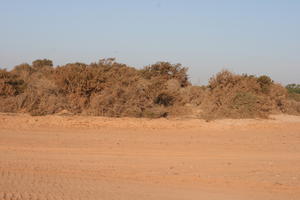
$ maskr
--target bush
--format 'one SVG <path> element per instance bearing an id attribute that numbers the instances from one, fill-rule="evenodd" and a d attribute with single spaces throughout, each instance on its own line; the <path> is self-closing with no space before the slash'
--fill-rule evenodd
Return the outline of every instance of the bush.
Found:
<path id="1" fill-rule="evenodd" d="M 258 77 L 251 75 L 238 75 L 226 70 L 225 70 L 210 79 L 208 88 L 209 88 L 208 96 L 204 100 L 201 106 L 204 111 L 203 116 L 207 118 L 220 118 L 224 117 L 237 118 L 264 117 L 273 112 L 285 112 L 286 103 L 287 95 L 286 89 L 280 85 L 276 84 L 267 76 L 262 76 Z"/>
<path id="2" fill-rule="evenodd" d="M 300 94 L 296 93 L 289 93 L 289 99 L 299 102 L 300 102 Z"/>
<path id="3" fill-rule="evenodd" d="M 32 67 L 35 69 L 39 69 L 45 67 L 53 67 L 53 62 L 51 60 L 45 59 L 39 59 L 37 60 L 36 60 L 32 62 Z"/>
<path id="4" fill-rule="evenodd" d="M 261 76 L 257 78 L 257 82 L 258 82 L 261 88 L 261 91 L 264 93 L 268 93 L 270 90 L 271 85 L 273 84 L 273 80 L 269 77 L 265 75 L 264 75 L 262 76 Z"/>
<path id="5" fill-rule="evenodd" d="M 87 64 L 81 63 L 70 63 L 63 66 L 53 67 L 52 61 L 47 59 L 40 59 L 35 61 L 30 65 L 25 63 L 17 66 L 12 71 L 0 70 L 0 112 L 25 112 L 34 115 L 43 115 L 59 113 L 65 111 L 75 114 L 117 117 L 129 116 L 134 117 L 147 117 L 151 118 L 186 115 L 212 119 L 226 117 L 235 118 L 264 117 L 273 112 L 296 114 L 300 113 L 298 94 L 290 91 L 297 91 L 298 86 L 291 85 L 286 88 L 273 82 L 268 76 L 238 75 L 226 70 L 220 72 L 210 79 L 208 86 L 192 86 L 188 80 L 187 69 L 179 64 L 171 64 L 167 62 L 160 62 L 147 66 L 142 69 L 136 69 L 117 62 L 113 58 L 103 59 L 96 63 Z M 288 94 L 287 89 L 291 92 Z"/>
<path id="6" fill-rule="evenodd" d="M 300 84 L 289 84 L 286 86 L 286 90 L 287 89 L 289 93 L 293 93 L 300 94 Z"/>
<path id="7" fill-rule="evenodd" d="M 6 71 L 7 70 L 0 70 L 0 96 L 15 96 L 22 93 L 24 91 L 26 84 L 25 86 L 24 80 L 20 79 L 16 76 L 11 73 Z"/>
<path id="8" fill-rule="evenodd" d="M 141 70 L 142 77 L 146 78 L 151 80 L 151 79 L 159 77 L 160 78 L 164 81 L 165 81 L 173 79 L 179 80 L 178 81 L 181 87 L 185 87 L 189 85 L 190 85 L 187 74 L 187 68 L 183 67 L 182 66 L 181 64 L 177 64 L 173 65 L 167 62 L 158 62 L 158 63 L 148 66 Z"/>

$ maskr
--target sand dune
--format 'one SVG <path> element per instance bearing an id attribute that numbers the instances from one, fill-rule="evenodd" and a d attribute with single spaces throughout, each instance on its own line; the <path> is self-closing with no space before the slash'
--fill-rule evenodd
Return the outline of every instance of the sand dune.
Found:
<path id="1" fill-rule="evenodd" d="M 284 115 L 276 115 L 267 120 L 256 119 L 238 120 L 219 120 L 208 122 L 197 119 L 145 119 L 90 117 L 80 116 L 54 116 L 34 117 L 18 114 L 0 114 L 0 199 L 6 200 L 15 199 L 117 199 L 133 200 L 138 199 L 208 199 L 212 200 L 257 199 L 281 199 L 300 199 L 300 117 Z"/>

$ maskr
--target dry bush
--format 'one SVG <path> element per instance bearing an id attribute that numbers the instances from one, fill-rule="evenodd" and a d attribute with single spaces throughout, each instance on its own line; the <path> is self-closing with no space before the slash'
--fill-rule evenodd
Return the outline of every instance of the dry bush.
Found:
<path id="1" fill-rule="evenodd" d="M 32 62 L 32 68 L 37 69 L 35 70 L 39 70 L 41 68 L 49 67 L 53 67 L 53 62 L 51 60 L 45 59 L 39 59 Z"/>
<path id="2" fill-rule="evenodd" d="M 230 72 L 230 71 L 225 70 L 210 79 L 209 84 L 209 89 L 207 97 L 202 105 L 201 105 L 204 111 L 203 117 L 210 118 L 220 118 L 224 117 L 237 118 L 243 118 L 264 117 L 273 112 L 285 112 L 285 104 L 284 100 L 287 99 L 287 92 L 281 85 L 275 84 L 268 76 L 262 76 L 258 77 L 245 75 L 237 75 Z"/>
<path id="3" fill-rule="evenodd" d="M 21 95 L 24 91 L 26 87 L 26 85 L 24 81 L 17 76 L 5 70 L 0 70 L 0 112 L 17 112 L 18 110 L 17 104 L 16 101 L 16 96 Z"/>
<path id="4" fill-rule="evenodd" d="M 167 62 L 158 62 L 158 63 L 148 66 L 141 70 L 142 77 L 146 78 L 151 80 L 151 79 L 159 77 L 159 78 L 164 80 L 165 81 L 172 79 L 174 79 L 178 80 L 181 87 L 185 87 L 191 84 L 189 83 L 188 79 L 187 72 L 188 69 L 184 67 L 183 68 L 181 64 L 177 64 L 173 65 Z"/>
<path id="5" fill-rule="evenodd" d="M 14 96 L 19 94 L 23 92 L 26 86 L 24 82 L 24 80 L 20 79 L 16 76 L 11 73 L 6 71 L 7 70 L 0 70 L 0 96 Z"/>
<path id="6" fill-rule="evenodd" d="M 30 65 L 25 63 L 17 66 L 12 71 L 0 70 L 0 112 L 25 112 L 34 115 L 43 115 L 59 113 L 63 111 L 75 114 L 120 117 L 128 116 L 137 117 L 147 117 L 152 118 L 184 115 L 212 119 L 226 117 L 235 118 L 264 117 L 273 112 L 300 114 L 300 106 L 296 96 L 288 95 L 287 90 L 280 85 L 275 83 L 267 76 L 258 77 L 245 75 L 237 75 L 225 70 L 210 79 L 208 86 L 193 86 L 188 82 L 187 69 L 179 64 L 174 65 L 166 62 L 159 62 L 139 70 L 117 62 L 113 59 L 104 59 L 88 65 L 83 63 L 72 63 L 62 66 L 54 67 L 51 60 L 44 59 L 35 61 Z"/>
<path id="7" fill-rule="evenodd" d="M 184 105 L 189 104 L 195 106 L 200 106 L 203 101 L 206 97 L 207 91 L 207 87 L 203 86 L 186 86 L 188 87 L 181 88 L 179 91 L 179 95 L 181 98 L 181 103 Z"/>
<path id="8" fill-rule="evenodd" d="M 57 113 L 61 111 L 66 107 L 66 103 L 64 98 L 52 94 L 44 93 L 39 93 L 38 91 L 34 90 L 29 90 L 21 95 L 20 95 L 16 97 L 16 105 L 18 109 L 19 112 L 31 113 L 29 114 L 33 115 L 45 115 Z"/>
<path id="9" fill-rule="evenodd" d="M 66 97 L 69 107 L 67 109 L 74 113 L 82 113 L 90 115 L 97 115 L 117 117 L 127 116 L 142 117 L 156 117 L 167 116 L 171 109 L 169 108 L 177 103 L 178 95 L 178 88 L 173 89 L 168 85 L 173 80 L 177 82 L 181 81 L 179 88 L 181 88 L 181 84 L 187 85 L 186 81 L 184 77 L 188 77 L 185 73 L 185 69 L 178 65 L 173 65 L 166 63 L 162 65 L 158 64 L 153 67 L 146 67 L 140 70 L 118 63 L 113 59 L 107 59 L 88 65 L 80 63 L 76 63 L 56 68 L 53 74 L 53 79 L 58 89 L 58 95 Z M 156 67 L 158 66 L 163 71 L 161 74 Z M 169 74 L 166 80 L 166 74 Z"/>
<path id="10" fill-rule="evenodd" d="M 296 93 L 289 93 L 289 99 L 293 100 L 297 102 L 300 102 L 300 94 Z"/>
<path id="11" fill-rule="evenodd" d="M 10 113 L 10 112 L 12 113 L 19 112 L 18 107 L 16 101 L 16 97 L 12 96 L 8 96 L 6 97 L 0 96 L 0 112 L 5 112 Z"/>
<path id="12" fill-rule="evenodd" d="M 29 64 L 25 63 L 18 65 L 14 67 L 15 68 L 11 71 L 12 72 L 10 73 L 15 75 L 26 82 L 30 80 L 30 76 L 33 74 L 34 70 Z"/>

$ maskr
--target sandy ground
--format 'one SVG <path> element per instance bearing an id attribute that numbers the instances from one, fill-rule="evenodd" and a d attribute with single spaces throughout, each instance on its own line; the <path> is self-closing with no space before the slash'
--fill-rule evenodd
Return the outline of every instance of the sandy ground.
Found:
<path id="1" fill-rule="evenodd" d="M 274 116 L 269 120 L 219 120 L 210 122 L 194 119 L 133 119 L 129 118 L 115 119 L 99 117 L 54 116 L 32 117 L 25 115 L 0 114 L 0 200 L 70 199 L 137 200 L 145 199 L 184 200 L 194 199 L 225 200 L 274 200 L 300 199 L 300 117 L 280 115 Z"/>

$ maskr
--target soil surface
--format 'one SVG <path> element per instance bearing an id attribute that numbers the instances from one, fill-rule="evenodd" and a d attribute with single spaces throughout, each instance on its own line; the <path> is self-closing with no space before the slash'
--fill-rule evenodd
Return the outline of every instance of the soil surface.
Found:
<path id="1" fill-rule="evenodd" d="M 0 114 L 0 200 L 41 200 L 45 199 L 54 200 L 58 199 L 85 200 L 91 199 L 100 200 L 139 200 L 143 199 L 184 200 L 197 200 L 201 199 L 218 200 L 281 200 L 300 199 L 300 117 L 284 115 L 277 115 L 265 120 L 260 119 L 234 120 L 219 120 L 208 122 L 197 119 L 152 119 L 115 118 L 72 116 L 53 116 L 35 117 L 19 114 Z"/>

